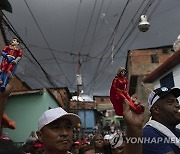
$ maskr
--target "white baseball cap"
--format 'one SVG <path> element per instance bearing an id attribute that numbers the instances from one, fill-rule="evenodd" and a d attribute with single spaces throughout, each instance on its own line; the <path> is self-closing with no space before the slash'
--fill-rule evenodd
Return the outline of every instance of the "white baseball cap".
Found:
<path id="1" fill-rule="evenodd" d="M 160 87 L 162 88 L 158 88 L 152 91 L 149 96 L 148 99 L 148 107 L 150 111 L 151 108 L 157 101 L 158 100 L 166 95 L 170 93 L 174 95 L 176 98 L 180 96 L 180 90 L 179 88 L 175 88 L 175 87 L 170 89 L 166 87 Z"/>
<path id="2" fill-rule="evenodd" d="M 38 130 L 40 130 L 45 126 L 50 123 L 60 118 L 65 118 L 70 120 L 73 125 L 75 125 L 79 123 L 81 122 L 79 121 L 81 121 L 79 116 L 73 113 L 68 113 L 63 109 L 61 107 L 57 107 L 57 108 L 50 109 L 44 112 L 40 118 L 38 122 Z"/>
<path id="3" fill-rule="evenodd" d="M 108 134 L 107 133 L 104 137 L 104 140 L 109 140 L 110 139 L 110 135 Z"/>

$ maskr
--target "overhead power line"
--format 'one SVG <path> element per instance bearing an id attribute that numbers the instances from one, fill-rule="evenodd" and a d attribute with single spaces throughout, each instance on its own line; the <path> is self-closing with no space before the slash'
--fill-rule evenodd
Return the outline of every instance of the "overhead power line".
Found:
<path id="1" fill-rule="evenodd" d="M 61 67 L 56 58 L 56 57 L 51 49 L 51 48 L 47 40 L 40 27 L 37 21 L 30 8 L 27 2 L 25 1 L 27 0 L 24 0 L 25 3 L 30 13 L 38 28 L 44 40 L 50 51 L 58 66 L 61 72 L 62 72 L 69 83 L 71 86 L 72 84 L 67 77 Z M 55 83 L 53 84 L 56 88 L 57 87 Z"/>
<path id="2" fill-rule="evenodd" d="M 85 42 L 87 35 L 88 32 L 92 21 L 92 19 L 95 9 L 97 2 L 97 0 L 95 0 L 92 13 L 90 18 L 86 32 L 84 37 L 83 42 L 80 48 L 79 52 L 83 51 L 82 50 L 82 48 Z"/>
<path id="3" fill-rule="evenodd" d="M 94 77 L 93 80 L 91 82 L 91 88 L 92 86 L 94 90 L 94 86 L 96 81 L 95 81 L 101 73 L 101 76 L 103 71 L 104 73 L 104 71 L 110 63 L 111 60 L 112 59 L 108 58 L 111 59 L 109 60 L 107 59 L 104 63 L 97 73 L 97 74 L 94 75 L 95 79 Z M 117 50 L 114 55 L 115 56 L 120 50 L 126 41 L 132 33 L 133 32 L 135 28 L 138 23 L 139 19 L 138 21 L 138 18 L 133 27 L 125 38 L 123 42 Z M 142 15 L 142 13 L 146 13 L 147 11 L 154 1 L 155 0 L 149 0 L 149 1 L 141 13 Z M 108 43 L 107 45 L 103 51 L 105 52 L 103 53 L 108 53 L 107 52 L 110 46 L 108 46 Z M 132 19 L 130 23 L 124 32 L 123 36 L 124 34 L 125 36 L 125 33 L 128 29 L 131 23 L 134 22 L 133 19 Z M 134 16 L 135 17 L 142 6 L 142 4 L 145 2 L 143 1 L 141 5 L 137 11 L 136 12 Z M 116 49 L 117 45 L 121 42 L 120 41 L 123 37 L 122 35 L 121 37 L 116 44 L 115 47 Z M 112 36 L 113 38 L 113 34 L 112 32 L 111 38 L 109 40 L 110 43 Z M 120 18 L 122 17 L 120 17 L 118 23 L 117 22 L 117 26 L 120 21 Z M 127 7 L 128 2 L 127 2 L 125 7 Z M 116 26 L 114 30 L 119 27 Z M 110 58 L 111 54 L 109 54 L 109 56 Z M 123 13 L 125 10 L 124 8 L 124 10 Z M 106 52 L 105 51 L 106 49 Z M 99 66 L 100 68 L 100 65 Z M 107 78 L 108 80 L 108 77 Z"/>
<path id="4" fill-rule="evenodd" d="M 56 87 L 56 86 L 49 76 L 49 75 L 44 69 L 41 64 L 40 64 L 36 58 L 29 49 L 19 35 L 12 25 L 8 19 L 3 12 L 3 21 L 4 23 L 13 33 L 20 41 L 25 47 L 35 61 L 39 66 L 43 72 L 50 83 L 52 85 L 55 87 Z M 4 19 L 5 16 L 6 19 Z"/>
<path id="5" fill-rule="evenodd" d="M 80 0 L 80 1 L 77 14 L 76 20 L 74 28 L 73 38 L 72 45 L 72 52 L 74 48 L 74 46 L 75 42 L 74 44 L 76 32 L 78 20 L 81 6 L 82 0 Z"/>

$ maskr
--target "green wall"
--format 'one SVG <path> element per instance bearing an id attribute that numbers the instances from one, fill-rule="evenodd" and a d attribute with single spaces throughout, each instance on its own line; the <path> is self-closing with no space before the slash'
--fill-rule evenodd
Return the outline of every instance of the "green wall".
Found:
<path id="1" fill-rule="evenodd" d="M 42 92 L 40 92 L 36 93 L 19 95 L 14 96 L 10 96 L 6 105 L 5 114 L 6 112 L 8 116 L 16 122 L 16 129 L 14 130 L 12 130 L 5 128 L 3 130 L 4 133 L 8 133 L 8 136 L 15 142 L 25 142 L 26 140 L 29 136 L 32 131 L 36 131 L 38 127 L 38 120 L 42 113 L 50 108 L 58 107 L 58 105 L 53 97 L 46 91 Z"/>

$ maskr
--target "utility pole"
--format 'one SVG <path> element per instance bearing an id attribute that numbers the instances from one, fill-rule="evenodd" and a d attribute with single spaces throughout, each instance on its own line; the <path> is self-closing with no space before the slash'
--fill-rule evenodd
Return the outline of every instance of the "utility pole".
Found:
<path id="1" fill-rule="evenodd" d="M 77 64 L 78 62 L 77 70 L 76 79 L 77 93 L 77 102 L 76 106 L 77 104 L 76 108 L 77 106 L 77 112 L 76 110 L 78 116 L 79 108 L 79 98 L 80 90 L 80 86 L 82 86 L 82 80 L 80 72 L 81 63 L 80 58 L 80 53 L 79 51 L 77 56 L 78 58 Z M 81 134 L 79 131 L 78 138 L 81 139 Z"/>
<path id="2" fill-rule="evenodd" d="M 79 51 L 77 57 L 78 55 L 78 65 L 76 77 L 77 92 L 77 113 L 78 115 L 79 105 L 79 98 L 80 90 L 80 86 L 82 86 L 82 77 L 80 73 L 81 62 L 80 59 L 80 53 Z"/>
<path id="3" fill-rule="evenodd" d="M 77 92 L 77 104 L 75 105 L 77 105 L 76 109 L 76 113 L 78 114 L 79 108 L 79 99 L 80 91 L 80 87 L 82 87 L 82 75 L 80 74 L 81 62 L 81 56 L 88 56 L 88 54 L 81 54 L 79 51 L 78 54 L 71 53 L 71 55 L 77 56 L 77 65 L 78 63 L 77 68 L 76 80 Z M 86 121 L 86 112 L 85 108 L 86 110 L 85 106 L 85 102 L 83 99 L 84 103 L 83 101 L 84 105 L 84 133 L 85 135 Z"/>
<path id="4" fill-rule="evenodd" d="M 76 79 L 77 93 L 77 108 L 75 109 L 78 111 L 76 111 L 78 115 L 79 105 L 79 100 L 80 88 L 82 85 L 82 75 L 80 74 L 81 62 L 81 57 L 84 56 L 88 56 L 88 54 L 81 54 L 79 51 L 78 54 L 71 53 L 71 55 L 76 56 L 77 56 L 77 65 L 78 63 L 77 70 Z"/>

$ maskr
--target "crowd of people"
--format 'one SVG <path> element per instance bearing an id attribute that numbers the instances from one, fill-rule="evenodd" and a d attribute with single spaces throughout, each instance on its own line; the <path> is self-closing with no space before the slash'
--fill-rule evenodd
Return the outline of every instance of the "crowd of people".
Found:
<path id="1" fill-rule="evenodd" d="M 94 134 L 91 140 L 88 140 L 82 144 L 82 143 L 77 141 L 73 141 L 73 128 L 82 121 L 79 116 L 73 113 L 67 113 L 64 109 L 60 107 L 47 110 L 42 115 L 39 119 L 38 124 L 38 129 L 36 132 L 37 138 L 31 146 L 24 145 L 23 147 L 19 148 L 15 147 L 11 142 L 5 142 L 4 140 L 0 140 L 0 153 L 3 154 L 7 153 L 12 154 L 30 153 L 35 154 L 105 154 L 153 154 L 180 154 L 180 139 L 179 141 L 180 134 L 180 130 L 176 127 L 180 122 L 180 106 L 177 98 L 180 96 L 180 88 L 173 88 L 169 89 L 166 87 L 162 87 L 154 90 L 150 93 L 148 100 L 149 106 L 149 110 L 151 113 L 151 119 L 146 124 L 143 129 L 143 125 L 144 117 L 143 112 L 135 112 L 131 107 L 128 100 L 124 98 L 123 104 L 123 108 L 122 113 L 124 120 L 126 124 L 126 130 L 125 134 L 120 133 L 122 132 L 112 134 L 108 136 L 98 132 Z M 12 90 L 13 86 L 13 77 L 10 75 L 8 83 L 4 91 L 0 92 L 0 124 L 1 126 L 2 117 L 7 100 Z M 141 105 L 139 104 L 141 103 L 134 99 L 133 101 L 135 106 Z"/>
<path id="2" fill-rule="evenodd" d="M 60 107 L 56 108 L 50 109 L 44 112 L 40 118 L 38 123 L 37 140 L 33 141 L 34 145 L 38 144 L 37 148 L 31 144 L 31 148 L 28 148 L 30 144 L 25 145 L 21 148 L 24 152 L 31 153 L 35 153 L 56 154 L 60 154 L 58 153 L 65 154 L 69 153 L 78 154 L 95 154 L 93 153 L 100 154 L 131 154 L 135 149 L 139 154 L 141 151 L 141 144 L 136 144 L 136 146 L 130 143 L 125 143 L 122 133 L 116 133 L 109 135 L 103 135 L 102 133 L 96 132 L 93 137 L 82 141 L 73 141 L 73 126 L 77 125 L 81 120 L 79 116 L 75 114 L 71 113 L 67 113 L 65 110 Z M 127 126 L 132 128 L 128 131 L 133 131 L 133 133 L 128 133 L 127 136 L 131 138 L 134 133 L 140 137 L 141 137 L 142 131 L 143 118 L 143 114 L 137 114 L 131 111 L 126 100 L 124 103 L 124 117 L 126 117 Z M 133 121 L 136 116 L 137 120 Z M 140 130 L 139 132 L 139 128 L 141 128 Z"/>

